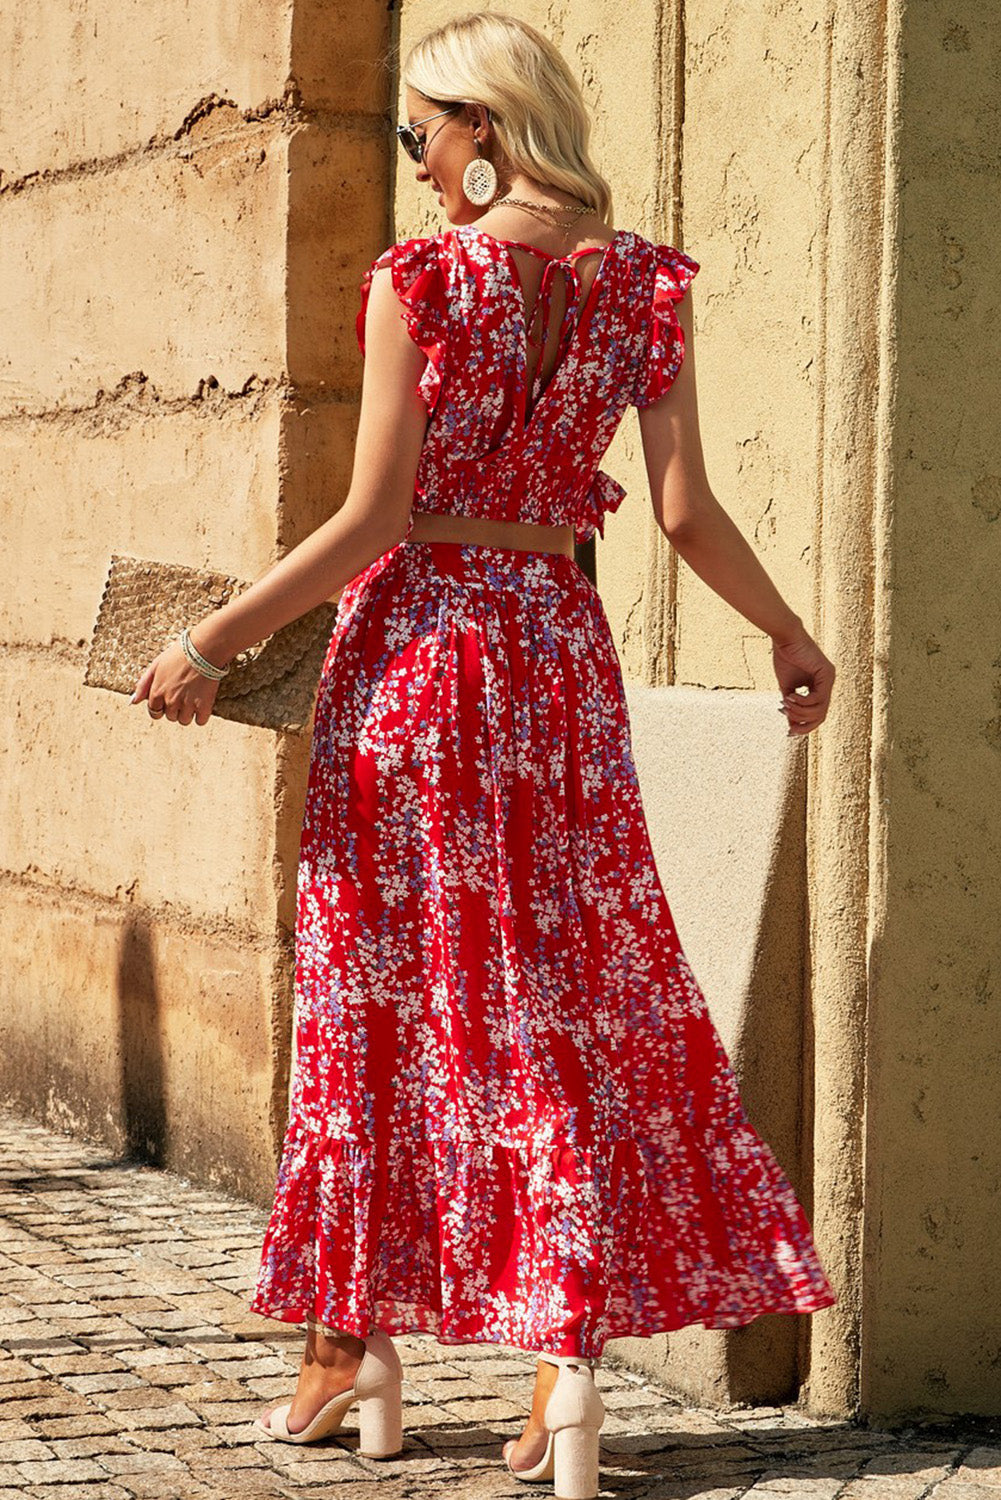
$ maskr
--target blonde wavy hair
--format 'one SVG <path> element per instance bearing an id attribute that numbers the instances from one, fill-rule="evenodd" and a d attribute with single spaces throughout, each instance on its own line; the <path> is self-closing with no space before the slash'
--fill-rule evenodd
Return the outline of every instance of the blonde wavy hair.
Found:
<path id="1" fill-rule="evenodd" d="M 409 51 L 400 70 L 403 83 L 435 104 L 478 103 L 488 108 L 500 148 L 510 165 L 543 184 L 550 184 L 576 196 L 612 224 L 612 194 L 608 183 L 597 171 L 587 151 L 592 123 L 578 82 L 555 45 L 531 25 L 514 16 L 493 12 L 472 12 L 456 18 L 424 35 Z"/>

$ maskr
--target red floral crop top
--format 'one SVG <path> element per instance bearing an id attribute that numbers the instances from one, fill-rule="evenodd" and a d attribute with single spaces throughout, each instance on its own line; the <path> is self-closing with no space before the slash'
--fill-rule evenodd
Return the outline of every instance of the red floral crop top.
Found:
<path id="1" fill-rule="evenodd" d="M 573 524 L 578 543 L 603 530 L 605 514 L 618 508 L 625 489 L 598 467 L 629 404 L 644 408 L 669 390 L 683 362 L 684 336 L 675 309 L 700 265 L 675 247 L 655 244 L 630 230 L 618 230 L 604 250 L 577 323 L 582 291 L 575 253 L 560 258 L 519 241 L 501 241 L 470 223 L 431 236 L 402 240 L 378 256 L 363 277 L 356 330 L 364 354 L 364 319 L 374 270 L 388 264 L 410 336 L 428 357 L 418 386 L 430 415 L 415 482 L 414 511 L 553 525 Z M 538 371 L 529 393 L 524 303 L 510 245 L 533 251 L 547 260 L 538 300 L 546 304 L 557 265 L 567 269 L 566 311 L 559 333 L 558 364 L 540 392 Z"/>

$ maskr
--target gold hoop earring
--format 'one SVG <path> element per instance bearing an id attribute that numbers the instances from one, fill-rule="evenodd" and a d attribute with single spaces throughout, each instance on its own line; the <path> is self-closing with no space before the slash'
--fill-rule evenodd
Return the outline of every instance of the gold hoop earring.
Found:
<path id="1" fill-rule="evenodd" d="M 480 142 L 474 137 L 478 156 L 468 163 L 463 174 L 462 183 L 463 191 L 468 200 L 476 206 L 485 206 L 491 202 L 496 195 L 498 188 L 498 179 L 496 170 L 491 162 L 482 156 Z"/>

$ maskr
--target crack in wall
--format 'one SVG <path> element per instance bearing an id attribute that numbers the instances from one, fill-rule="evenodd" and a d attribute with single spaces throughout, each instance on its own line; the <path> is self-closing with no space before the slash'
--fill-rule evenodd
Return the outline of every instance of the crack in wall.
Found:
<path id="1" fill-rule="evenodd" d="M 0 166 L 0 202 L 34 189 L 115 171 L 149 156 L 169 157 L 209 148 L 237 134 L 244 127 L 274 120 L 285 135 L 307 123 L 328 130 L 346 128 L 363 132 L 384 132 L 387 116 L 353 111 L 342 112 L 306 106 L 298 82 L 289 79 L 279 99 L 270 98 L 241 110 L 233 100 L 214 93 L 203 97 L 189 110 L 176 130 L 155 133 L 143 145 L 131 146 L 106 156 L 85 158 L 60 167 L 33 170 L 6 181 L 4 169 Z M 200 128 L 211 120 L 211 129 Z"/>
<path id="2" fill-rule="evenodd" d="M 33 864 L 20 871 L 0 869 L 0 891 L 9 892 L 17 891 L 34 899 L 40 904 L 55 905 L 61 913 L 92 914 L 98 919 L 119 921 L 126 912 L 131 923 L 146 921 L 150 926 L 168 927 L 174 932 L 199 938 L 224 938 L 232 941 L 242 951 L 269 953 L 280 936 L 276 931 L 265 932 L 251 923 L 210 913 L 200 912 L 184 904 L 170 901 L 144 902 L 135 899 L 136 879 L 116 887 L 113 895 L 96 891 L 63 880 Z"/>
<path id="3" fill-rule="evenodd" d="M 347 388 L 293 382 L 287 378 L 262 377 L 253 372 L 238 388 L 226 389 L 213 374 L 200 378 L 193 393 L 185 395 L 162 395 L 142 369 L 125 374 L 112 389 L 98 388 L 92 402 L 33 409 L 19 405 L 0 415 L 0 429 L 24 423 L 41 422 L 69 425 L 78 421 L 98 418 L 106 431 L 126 426 L 138 412 L 144 420 L 187 413 L 214 419 L 238 407 L 241 417 L 255 417 L 269 408 L 272 402 L 300 407 L 307 403 L 311 406 L 357 404 L 359 397 L 357 386 Z"/>

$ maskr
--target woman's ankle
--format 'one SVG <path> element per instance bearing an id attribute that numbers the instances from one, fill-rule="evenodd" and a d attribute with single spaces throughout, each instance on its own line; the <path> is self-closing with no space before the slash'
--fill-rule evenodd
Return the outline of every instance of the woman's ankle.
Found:
<path id="1" fill-rule="evenodd" d="M 327 1327 L 311 1319 L 307 1323 L 307 1350 L 311 1349 L 315 1357 L 323 1363 L 336 1363 L 343 1360 L 345 1356 L 358 1362 L 364 1355 L 366 1347 L 364 1339 L 352 1333 Z"/>

